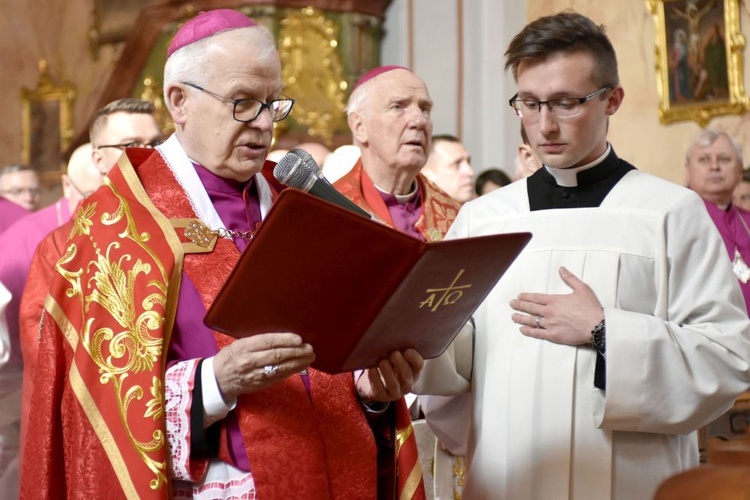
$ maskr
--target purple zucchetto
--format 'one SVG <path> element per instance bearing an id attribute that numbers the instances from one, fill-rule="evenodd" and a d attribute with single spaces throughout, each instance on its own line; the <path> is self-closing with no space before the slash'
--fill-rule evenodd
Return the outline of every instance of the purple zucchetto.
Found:
<path id="1" fill-rule="evenodd" d="M 167 53 L 168 58 L 177 50 L 205 38 L 221 32 L 241 28 L 259 26 L 256 22 L 238 11 L 230 9 L 219 9 L 201 12 L 196 16 L 185 23 L 176 33 L 169 46 Z"/>
<path id="2" fill-rule="evenodd" d="M 355 84 L 351 92 L 353 92 L 360 86 L 370 80 L 382 74 L 393 70 L 400 69 L 412 72 L 409 68 L 397 65 L 387 65 L 385 66 L 381 66 L 371 69 L 364 74 Z"/>

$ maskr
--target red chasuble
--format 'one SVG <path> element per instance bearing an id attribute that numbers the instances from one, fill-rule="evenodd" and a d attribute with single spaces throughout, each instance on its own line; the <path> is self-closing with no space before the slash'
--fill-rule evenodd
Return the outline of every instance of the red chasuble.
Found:
<path id="1" fill-rule="evenodd" d="M 22 473 L 22 498 L 169 498 L 170 489 L 164 407 L 164 375 L 167 347 L 174 320 L 183 268 L 200 293 L 204 304 L 208 306 L 239 256 L 236 246 L 221 238 L 213 252 L 185 255 L 185 238 L 174 219 L 196 218 L 188 199 L 158 152 L 128 150 L 101 190 L 86 200 L 76 215 L 64 255 L 57 264 L 44 313 Z M 376 498 L 377 458 L 375 439 L 360 406 L 351 374 L 332 376 L 311 370 L 311 396 L 306 393 L 300 377 L 291 377 L 263 391 L 239 397 L 237 411 L 259 499 L 267 500 L 297 497 L 328 499 Z M 215 333 L 220 348 L 234 339 Z"/>

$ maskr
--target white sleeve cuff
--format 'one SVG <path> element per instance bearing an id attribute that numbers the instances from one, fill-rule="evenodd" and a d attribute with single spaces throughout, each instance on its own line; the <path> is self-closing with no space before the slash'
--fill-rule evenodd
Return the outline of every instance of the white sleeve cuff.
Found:
<path id="1" fill-rule="evenodd" d="M 213 357 L 205 359 L 201 366 L 201 375 L 202 397 L 204 413 L 204 429 L 217 421 L 226 417 L 228 413 L 236 407 L 237 401 L 235 397 L 227 403 L 222 396 L 216 380 L 213 364 Z"/>

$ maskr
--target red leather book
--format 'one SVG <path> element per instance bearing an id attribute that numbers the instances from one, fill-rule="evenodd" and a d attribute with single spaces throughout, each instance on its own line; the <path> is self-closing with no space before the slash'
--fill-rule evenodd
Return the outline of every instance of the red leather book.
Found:
<path id="1" fill-rule="evenodd" d="M 270 332 L 295 332 L 314 348 L 316 359 L 312 366 L 329 374 L 371 367 L 392 351 L 413 347 L 426 359 L 440 356 L 531 238 L 531 233 L 504 234 L 426 243 L 297 190 L 284 190 L 208 311 L 204 322 L 210 327 L 237 337 Z"/>

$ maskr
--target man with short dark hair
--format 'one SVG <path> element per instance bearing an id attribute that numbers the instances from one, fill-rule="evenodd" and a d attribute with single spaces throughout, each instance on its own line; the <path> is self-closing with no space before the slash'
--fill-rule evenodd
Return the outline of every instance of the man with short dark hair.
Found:
<path id="1" fill-rule="evenodd" d="M 471 165 L 471 156 L 458 138 L 448 134 L 442 134 L 432 136 L 431 149 L 427 161 L 422 169 L 422 173 L 455 200 L 463 204 L 474 197 L 473 184 L 474 171 Z"/>
<path id="2" fill-rule="evenodd" d="M 509 103 L 525 125 L 530 144 L 545 166 L 529 177 L 463 206 L 450 232 L 451 239 L 530 230 L 532 240 L 474 315 L 475 331 L 467 340 L 470 356 L 459 357 L 456 342 L 442 357 L 426 362 L 419 389 L 445 394 L 471 391 L 473 406 L 464 494 L 466 498 L 559 499 L 650 499 L 664 478 L 698 465 L 697 429 L 721 415 L 750 384 L 750 324 L 722 244 L 699 197 L 692 191 L 639 171 L 617 156 L 607 140 L 607 124 L 623 102 L 614 49 L 602 28 L 580 14 L 568 11 L 533 21 L 512 39 L 506 54 L 506 68 L 511 69 L 519 90 Z"/>
<path id="3" fill-rule="evenodd" d="M 115 164 L 126 148 L 140 147 L 153 148 L 162 143 L 162 134 L 154 116 L 155 108 L 152 102 L 136 98 L 122 98 L 109 103 L 98 110 L 89 128 L 89 139 L 93 146 L 93 159 L 102 175 L 106 175 Z"/>
<path id="4" fill-rule="evenodd" d="M 750 212 L 750 167 L 748 167 L 743 170 L 741 182 L 734 188 L 732 201 L 735 205 L 744 210 Z"/>
<path id="5" fill-rule="evenodd" d="M 533 174 L 542 167 L 542 163 L 536 155 L 529 144 L 529 140 L 524 127 L 521 123 L 520 130 L 522 141 L 517 148 L 517 154 L 515 164 L 516 166 L 513 178 L 514 181 L 527 177 Z"/>
<path id="6" fill-rule="evenodd" d="M 484 171 L 478 175 L 475 184 L 475 191 L 477 196 L 481 196 L 487 194 L 511 183 L 511 179 L 501 170 L 497 168 L 492 168 Z"/>

